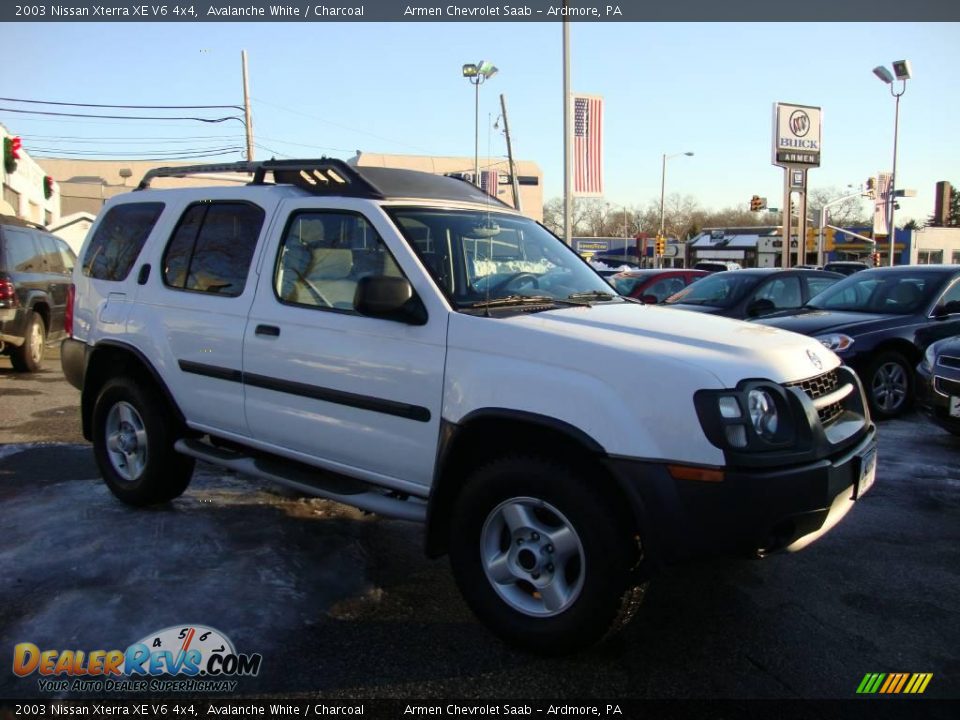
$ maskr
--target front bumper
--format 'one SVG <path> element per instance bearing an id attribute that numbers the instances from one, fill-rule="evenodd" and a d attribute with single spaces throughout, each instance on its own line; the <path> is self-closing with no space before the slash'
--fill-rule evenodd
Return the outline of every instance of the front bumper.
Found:
<path id="1" fill-rule="evenodd" d="M 798 550 L 820 537 L 836 524 L 853 506 L 865 464 L 876 461 L 876 427 L 870 423 L 862 439 L 836 456 L 797 466 L 777 468 L 723 470 L 723 480 L 715 482 L 674 479 L 666 464 L 623 459 L 610 459 L 609 467 L 623 489 L 631 497 L 642 531 L 642 540 L 654 563 L 667 563 L 698 556 L 727 553 L 746 553 L 762 555 L 781 550 Z"/>
<path id="2" fill-rule="evenodd" d="M 939 375 L 935 376 L 925 370 L 920 365 L 917 369 L 916 393 L 917 403 L 922 412 L 931 420 L 945 429 L 956 434 L 960 434 L 960 417 L 950 416 L 950 407 L 951 397 L 960 397 L 960 379 Z"/>

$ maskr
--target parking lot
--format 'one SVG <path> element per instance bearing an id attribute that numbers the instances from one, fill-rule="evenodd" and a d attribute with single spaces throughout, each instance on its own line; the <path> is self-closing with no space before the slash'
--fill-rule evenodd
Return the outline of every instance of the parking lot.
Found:
<path id="1" fill-rule="evenodd" d="M 579 656 L 555 659 L 528 656 L 508 649 L 475 621 L 456 590 L 445 560 L 424 559 L 419 525 L 390 521 L 201 467 L 185 496 L 163 507 L 139 511 L 117 502 L 99 479 L 90 449 L 79 434 L 79 393 L 63 381 L 55 353 L 46 359 L 44 372 L 30 376 L 15 374 L 6 359 L 0 359 L 0 636 L 4 668 L 9 668 L 13 644 L 29 641 L 42 648 L 118 649 L 165 627 L 194 622 L 219 629 L 242 651 L 264 656 L 259 676 L 241 679 L 235 694 L 296 697 L 733 698 L 852 698 L 866 672 L 934 673 L 923 698 L 960 698 L 960 440 L 912 415 L 881 425 L 877 484 L 834 532 L 801 553 L 762 560 L 712 560 L 669 570 L 649 586 L 639 617 L 613 642 Z M 41 697 L 35 676 L 21 678 L 0 671 L 0 697 Z"/>

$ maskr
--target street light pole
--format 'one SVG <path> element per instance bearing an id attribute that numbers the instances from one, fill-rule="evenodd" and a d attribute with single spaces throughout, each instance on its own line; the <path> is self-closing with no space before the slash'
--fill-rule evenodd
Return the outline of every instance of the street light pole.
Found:
<path id="1" fill-rule="evenodd" d="M 665 227 L 665 176 L 667 160 L 681 156 L 693 156 L 694 152 L 687 152 L 679 153 L 672 155 L 662 154 L 661 190 L 660 205 L 660 224 L 658 237 L 664 237 Z"/>
<path id="2" fill-rule="evenodd" d="M 498 72 L 498 68 L 488 61 L 481 60 L 478 64 L 463 64 L 462 69 L 462 75 L 475 86 L 475 150 L 474 181 L 475 185 L 480 186 L 479 165 L 479 86 Z"/>
<path id="3" fill-rule="evenodd" d="M 893 152 L 893 164 L 887 198 L 889 205 L 888 216 L 890 241 L 889 250 L 889 265 L 893 266 L 895 262 L 895 245 L 896 231 L 894 219 L 897 175 L 898 143 L 899 109 L 900 98 L 906 91 L 906 81 L 912 77 L 911 66 L 908 60 L 893 61 L 893 74 L 884 66 L 877 66 L 873 71 L 878 78 L 889 86 L 891 94 L 895 99 L 895 118 Z M 900 92 L 894 91 L 894 77 L 901 82 Z"/>

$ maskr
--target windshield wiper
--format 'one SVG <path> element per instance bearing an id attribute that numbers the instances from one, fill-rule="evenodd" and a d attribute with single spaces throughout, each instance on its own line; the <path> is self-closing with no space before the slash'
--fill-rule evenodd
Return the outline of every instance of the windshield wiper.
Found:
<path id="1" fill-rule="evenodd" d="M 619 296 L 612 293 L 595 290 L 591 290 L 589 291 L 576 292 L 567 296 L 567 300 L 572 300 L 590 298 L 598 300 L 611 300 Z"/>
<path id="2" fill-rule="evenodd" d="M 514 305 L 520 305 L 533 304 L 542 305 L 549 304 L 584 307 L 589 307 L 590 303 L 555 298 L 551 296 L 541 295 L 520 295 L 517 294 L 475 302 L 468 306 L 469 309 L 497 307 L 504 307 Z"/>

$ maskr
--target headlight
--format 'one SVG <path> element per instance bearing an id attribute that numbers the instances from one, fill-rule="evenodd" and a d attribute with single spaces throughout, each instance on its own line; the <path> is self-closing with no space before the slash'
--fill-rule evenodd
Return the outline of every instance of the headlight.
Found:
<path id="1" fill-rule="evenodd" d="M 772 440 L 776 436 L 779 422 L 777 407 L 775 400 L 768 391 L 761 389 L 753 389 L 748 392 L 747 400 L 749 416 L 756 433 L 765 439 Z"/>
<path id="2" fill-rule="evenodd" d="M 842 353 L 851 347 L 854 342 L 854 339 L 842 333 L 825 334 L 814 338 L 830 350 L 838 353 Z"/>
<path id="3" fill-rule="evenodd" d="M 921 368 L 928 373 L 932 373 L 935 362 L 935 358 L 936 354 L 934 346 L 930 345 L 926 350 L 921 364 Z"/>

